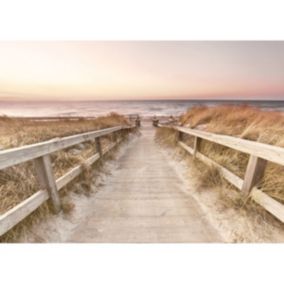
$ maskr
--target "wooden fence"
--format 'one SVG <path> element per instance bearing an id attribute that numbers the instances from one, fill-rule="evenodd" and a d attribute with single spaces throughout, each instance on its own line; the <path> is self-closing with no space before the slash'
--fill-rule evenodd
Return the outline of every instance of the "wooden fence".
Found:
<path id="1" fill-rule="evenodd" d="M 90 166 L 120 142 L 122 140 L 117 140 L 106 147 L 102 147 L 100 139 L 103 136 L 124 131 L 128 131 L 135 126 L 119 126 L 115 127 L 104 129 L 50 140 L 39 143 L 11 149 L 0 151 L 0 170 L 29 161 L 33 161 L 35 165 L 36 175 L 40 185 L 40 190 L 13 208 L 9 210 L 0 216 L 0 236 L 4 234 L 34 211 L 47 200 L 50 199 L 56 214 L 61 210 L 61 203 L 58 192 L 61 189 L 76 177 L 83 171 L 83 165 L 78 165 L 56 180 L 55 179 L 51 162 L 50 154 L 87 141 L 94 141 L 96 147 L 97 153 L 85 160 L 84 165 Z"/>
<path id="2" fill-rule="evenodd" d="M 245 198 L 246 197 L 250 196 L 254 201 L 260 205 L 282 222 L 284 222 L 284 205 L 271 197 L 257 188 L 257 186 L 263 177 L 267 161 L 269 161 L 284 166 L 284 148 L 280 147 L 247 140 L 225 135 L 216 134 L 184 127 L 163 125 L 158 123 L 158 127 L 174 129 L 180 133 L 184 133 L 194 137 L 194 144 L 193 148 L 187 145 L 180 139 L 178 143 L 183 149 L 206 164 L 218 168 L 224 177 L 228 181 L 241 191 Z M 245 174 L 244 180 L 227 169 L 201 153 L 199 150 L 200 143 L 202 139 L 225 146 L 230 148 L 250 155 Z"/>

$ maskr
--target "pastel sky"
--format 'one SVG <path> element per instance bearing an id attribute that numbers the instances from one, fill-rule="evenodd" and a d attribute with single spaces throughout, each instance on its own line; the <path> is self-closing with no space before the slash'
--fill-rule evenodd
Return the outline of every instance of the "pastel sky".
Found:
<path id="1" fill-rule="evenodd" d="M 63 42 L 0 42 L 0 99 L 9 100 L 21 99 L 30 100 L 97 100 L 120 99 L 284 99 L 284 42 L 196 42 L 192 41 L 174 42 L 137 41 L 111 42 L 90 41 L 82 42 L 77 41 Z"/>

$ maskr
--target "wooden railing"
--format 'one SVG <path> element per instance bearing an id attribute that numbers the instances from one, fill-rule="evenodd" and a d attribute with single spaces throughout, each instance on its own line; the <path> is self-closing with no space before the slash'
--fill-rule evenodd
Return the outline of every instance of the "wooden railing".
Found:
<path id="1" fill-rule="evenodd" d="M 239 189 L 245 198 L 249 196 L 257 203 L 263 207 L 269 212 L 282 222 L 284 222 L 284 205 L 257 188 L 257 186 L 263 177 L 267 161 L 269 161 L 284 166 L 284 148 L 280 147 L 247 140 L 225 135 L 216 134 L 179 126 L 171 126 L 160 124 L 158 124 L 158 127 L 174 129 L 180 133 L 184 133 L 194 137 L 194 144 L 193 148 L 187 145 L 180 139 L 178 143 L 183 149 L 206 164 L 218 168 L 226 180 L 227 180 L 237 188 Z M 244 180 L 227 169 L 201 153 L 199 150 L 200 143 L 202 139 L 225 146 L 230 148 L 250 155 L 245 174 Z"/>
<path id="2" fill-rule="evenodd" d="M 0 236 L 4 234 L 34 211 L 47 200 L 50 199 L 55 213 L 58 213 L 61 209 L 61 203 L 58 191 L 61 189 L 77 176 L 82 173 L 84 166 L 90 166 L 120 142 L 122 140 L 117 140 L 104 148 L 102 147 L 100 139 L 102 137 L 110 134 L 129 130 L 135 126 L 118 126 L 115 127 L 84 133 L 66 137 L 53 139 L 39 143 L 11 149 L 0 151 L 0 170 L 29 161 L 34 161 L 36 171 L 36 175 L 40 185 L 39 191 L 0 216 Z M 51 162 L 50 154 L 87 141 L 94 141 L 96 146 L 97 153 L 85 160 L 84 165 L 79 165 L 75 167 L 59 178 L 55 180 Z"/>

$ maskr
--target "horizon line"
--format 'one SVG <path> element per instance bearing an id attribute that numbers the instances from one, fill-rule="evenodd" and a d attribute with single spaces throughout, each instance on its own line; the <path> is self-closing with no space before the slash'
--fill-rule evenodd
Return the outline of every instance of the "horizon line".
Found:
<path id="1" fill-rule="evenodd" d="M 0 98 L 0 102 L 99 102 L 120 101 L 138 101 L 136 102 L 143 101 L 284 101 L 284 97 L 283 99 L 274 98 L 276 99 L 259 98 L 261 99 L 256 98 L 252 99 L 253 98 L 237 98 L 239 99 L 229 98 L 224 99 L 218 98 L 202 98 L 198 99 L 194 98 L 187 98 L 189 99 L 183 98 L 173 99 L 169 98 L 161 99 L 163 98 L 152 99 L 146 98 L 148 99 L 83 99 L 79 100 L 79 99 L 74 100 L 62 99 L 22 99 L 18 98 L 16 99 Z"/>

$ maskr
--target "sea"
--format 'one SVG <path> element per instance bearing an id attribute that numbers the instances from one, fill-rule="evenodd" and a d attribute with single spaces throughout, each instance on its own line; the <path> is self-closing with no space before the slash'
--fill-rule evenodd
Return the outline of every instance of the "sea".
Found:
<path id="1" fill-rule="evenodd" d="M 179 115 L 185 112 L 189 109 L 195 106 L 206 105 L 206 106 L 229 105 L 249 105 L 270 111 L 279 111 L 284 112 L 284 100 L 278 101 L 244 100 L 177 100 L 145 100 L 121 101 L 115 100 L 117 101 L 55 101 L 57 102 L 29 101 L 22 102 L 16 101 L 0 101 L 0 116 L 21 117 L 76 117 L 80 116 L 87 117 L 96 117 L 109 114 L 109 113 L 114 112 L 126 115 L 137 114 L 143 117 Z"/>

